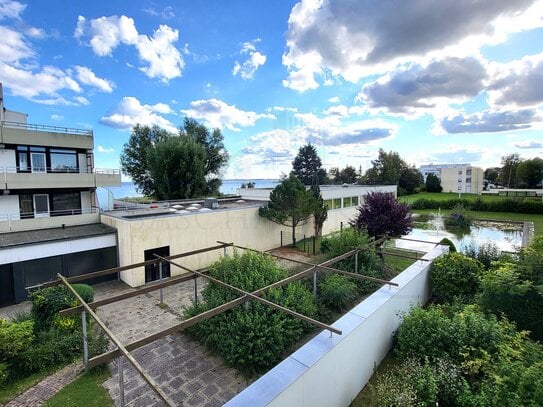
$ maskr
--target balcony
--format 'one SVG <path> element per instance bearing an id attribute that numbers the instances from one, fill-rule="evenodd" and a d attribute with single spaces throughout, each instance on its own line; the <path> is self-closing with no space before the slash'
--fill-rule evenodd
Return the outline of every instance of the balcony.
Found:
<path id="1" fill-rule="evenodd" d="M 96 169 L 91 173 L 75 169 L 68 169 L 64 171 L 45 167 L 36 169 L 32 172 L 19 172 L 17 167 L 10 166 L 0 167 L 4 183 L 3 189 L 11 190 L 24 189 L 42 189 L 65 188 L 89 188 L 115 186 L 120 186 L 121 182 L 121 175 L 119 169 Z"/>
<path id="2" fill-rule="evenodd" d="M 4 233 L 53 228 L 68 226 L 91 224 L 100 222 L 100 216 L 98 208 L 89 208 L 91 209 L 75 210 L 71 214 L 66 210 L 55 213 L 53 210 L 46 215 L 26 214 L 12 213 L 14 214 L 0 214 L 0 233 Z M 25 216 L 37 216 L 33 218 L 25 218 Z"/>
<path id="3" fill-rule="evenodd" d="M 30 145 L 44 145 L 54 147 L 85 149 L 93 150 L 93 134 L 92 130 L 52 126 L 3 121 L 0 124 L 0 143 L 5 144 Z"/>

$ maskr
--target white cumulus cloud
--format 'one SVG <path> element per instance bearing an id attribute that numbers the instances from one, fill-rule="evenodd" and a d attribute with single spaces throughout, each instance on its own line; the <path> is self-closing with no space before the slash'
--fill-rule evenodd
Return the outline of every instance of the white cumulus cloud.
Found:
<path id="1" fill-rule="evenodd" d="M 114 83 L 109 80 L 97 77 L 96 75 L 90 68 L 82 66 L 75 66 L 76 71 L 78 80 L 82 83 L 91 86 L 95 87 L 104 92 L 109 93 L 113 92 Z"/>
<path id="2" fill-rule="evenodd" d="M 245 80 L 249 79 L 253 79 L 256 72 L 259 67 L 265 64 L 267 58 L 266 55 L 256 50 L 256 43 L 260 42 L 260 39 L 255 40 L 244 43 L 240 51 L 240 55 L 246 57 L 245 62 L 240 62 L 236 61 L 233 69 L 231 73 L 235 76 L 239 74 Z"/>
<path id="3" fill-rule="evenodd" d="M 212 98 L 213 99 L 191 101 L 189 109 L 184 109 L 180 111 L 187 116 L 195 119 L 199 119 L 205 122 L 207 126 L 215 128 L 226 128 L 232 131 L 240 131 L 240 127 L 250 127 L 254 126 L 257 120 L 265 118 L 275 119 L 274 115 L 267 113 L 258 113 L 251 111 L 242 110 L 233 105 L 229 105 L 223 101 L 218 99 Z"/>
<path id="4" fill-rule="evenodd" d="M 79 16 L 74 36 L 79 39 L 90 37 L 89 44 L 95 53 L 100 56 L 110 56 L 115 48 L 121 44 L 135 47 L 141 60 L 144 64 L 139 69 L 151 78 L 157 78 L 164 82 L 168 82 L 171 79 L 181 76 L 185 64 L 180 51 L 173 45 L 179 40 L 179 31 L 166 25 L 161 25 L 156 29 L 151 37 L 144 34 L 138 33 L 133 19 L 123 15 L 119 17 L 115 15 L 107 17 L 105 16 L 88 21 L 84 16 Z"/>
<path id="5" fill-rule="evenodd" d="M 368 75 L 389 70 L 406 61 L 419 62 L 429 57 L 439 55 L 451 55 L 451 50 L 467 52 L 476 51 L 482 44 L 503 42 L 509 33 L 543 26 L 543 2 L 539 0 L 445 0 L 430 2 L 426 0 L 397 1 L 391 0 L 376 1 L 372 0 L 303 0 L 294 6 L 289 17 L 287 37 L 287 50 L 283 57 L 283 64 L 288 70 L 288 77 L 283 82 L 284 86 L 303 92 L 320 86 L 318 80 L 326 80 L 331 76 L 340 76 L 348 81 L 355 82 Z"/>
<path id="6" fill-rule="evenodd" d="M 170 132 L 177 132 L 176 127 L 167 119 L 160 115 L 165 113 L 167 105 L 160 103 L 153 105 L 142 104 L 137 98 L 129 96 L 123 98 L 118 105 L 113 108 L 104 116 L 99 120 L 103 124 L 118 129 L 130 129 L 137 124 L 151 126 L 156 125 Z"/>
<path id="7" fill-rule="evenodd" d="M 9 0 L 0 0 L 0 20 L 7 18 L 15 18 L 15 19 L 19 18 L 21 13 L 23 12 L 27 5 L 21 3 L 17 1 Z"/>

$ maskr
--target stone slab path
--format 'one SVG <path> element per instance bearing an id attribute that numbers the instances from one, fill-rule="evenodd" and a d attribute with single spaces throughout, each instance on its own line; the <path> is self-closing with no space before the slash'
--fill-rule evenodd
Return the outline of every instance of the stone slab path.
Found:
<path id="1" fill-rule="evenodd" d="M 40 406 L 65 386 L 72 382 L 82 371 L 83 367 L 81 362 L 76 362 L 65 367 L 51 376 L 49 376 L 34 386 L 4 405 L 6 407 L 19 407 Z"/>

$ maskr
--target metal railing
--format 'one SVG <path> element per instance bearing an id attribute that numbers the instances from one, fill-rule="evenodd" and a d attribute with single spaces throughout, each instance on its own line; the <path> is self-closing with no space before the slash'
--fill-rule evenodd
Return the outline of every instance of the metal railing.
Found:
<path id="1" fill-rule="evenodd" d="M 16 129 L 29 130 L 33 131 L 54 132 L 58 133 L 71 134 L 93 137 L 93 130 L 75 128 L 54 126 L 37 124 L 31 124 L 15 122 L 7 121 L 3 121 L 0 123 L 2 127 Z"/>
<path id="2" fill-rule="evenodd" d="M 9 222 L 30 219 L 35 219 L 55 217 L 66 216 L 79 215 L 94 214 L 99 213 L 99 208 L 94 207 L 92 208 L 72 209 L 68 209 L 52 211 L 45 212 L 41 213 L 32 212 L 28 212 L 1 214 L 0 212 L 0 222 Z"/>
<path id="3" fill-rule="evenodd" d="M 102 175 L 120 175 L 120 169 L 113 169 L 97 168 L 90 172 L 85 168 L 78 168 L 68 167 L 64 168 L 54 167 L 31 167 L 22 168 L 19 166 L 0 166 L 0 172 L 6 174 L 14 174 L 18 173 L 23 174 L 61 174 L 65 173 L 74 174 L 88 174 L 90 173 Z"/>

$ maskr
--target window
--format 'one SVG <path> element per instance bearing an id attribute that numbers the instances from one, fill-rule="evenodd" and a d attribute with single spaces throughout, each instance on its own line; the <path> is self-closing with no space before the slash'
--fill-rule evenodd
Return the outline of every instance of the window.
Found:
<path id="1" fill-rule="evenodd" d="M 354 206 L 358 206 L 359 203 L 358 196 L 354 196 L 356 197 L 352 197 L 352 205 Z"/>
<path id="2" fill-rule="evenodd" d="M 471 183 L 471 177 L 467 177 L 466 179 L 466 183 Z"/>
<path id="3" fill-rule="evenodd" d="M 81 214 L 81 201 L 80 192 L 68 192 L 66 193 L 56 193 L 52 194 L 52 216 L 73 215 L 77 214 Z"/>
<path id="4" fill-rule="evenodd" d="M 471 171 L 472 173 L 471 169 L 467 169 L 466 172 L 466 176 L 471 176 Z"/>
<path id="5" fill-rule="evenodd" d="M 51 170 L 54 172 L 78 172 L 78 167 L 77 152 L 74 150 L 50 149 Z"/>
<path id="6" fill-rule="evenodd" d="M 49 196 L 46 194 L 35 194 L 34 197 L 34 209 L 35 217 L 48 217 L 49 215 Z"/>
<path id="7" fill-rule="evenodd" d="M 19 194 L 20 211 L 20 215 L 21 219 L 29 218 L 33 218 L 34 216 L 33 202 L 32 195 L 30 194 Z"/>
<path id="8" fill-rule="evenodd" d="M 343 205 L 344 207 L 348 207 L 352 206 L 351 201 L 351 197 L 347 197 L 343 198 Z"/>
<path id="9" fill-rule="evenodd" d="M 157 248 L 145 250 L 144 253 L 144 261 L 155 260 L 156 258 L 154 254 L 164 257 L 170 256 L 170 248 L 171 247 L 167 246 Z M 160 279 L 160 268 L 158 263 L 147 265 L 145 267 L 145 282 L 154 281 Z M 166 262 L 162 262 L 162 277 L 170 277 L 170 264 Z"/>
<path id="10" fill-rule="evenodd" d="M 19 163 L 19 171 L 28 171 L 28 153 L 26 152 L 20 152 L 18 153 Z"/>
<path id="11" fill-rule="evenodd" d="M 332 208 L 333 202 L 331 199 L 327 199 L 329 200 L 324 200 L 324 204 L 327 208 L 328 209 L 334 209 Z"/>
<path id="12" fill-rule="evenodd" d="M 341 198 L 337 198 L 333 200 L 334 202 L 334 209 L 337 209 L 342 207 L 341 200 Z"/>

